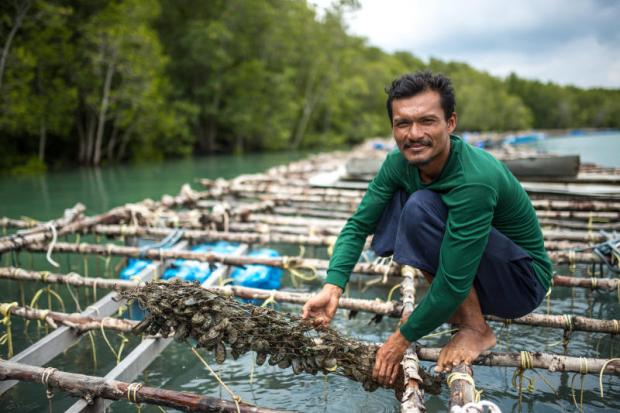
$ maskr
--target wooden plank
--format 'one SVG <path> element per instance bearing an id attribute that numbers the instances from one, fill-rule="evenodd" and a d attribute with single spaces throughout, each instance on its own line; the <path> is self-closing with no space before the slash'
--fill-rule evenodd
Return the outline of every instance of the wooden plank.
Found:
<path id="1" fill-rule="evenodd" d="M 45 365 L 71 345 L 81 338 L 80 336 L 69 327 L 63 326 L 53 331 L 36 342 L 13 357 L 9 361 L 37 366 Z M 112 315 L 124 303 L 121 301 L 116 301 L 117 293 L 111 292 L 82 312 L 81 314 L 87 316 L 97 316 L 104 317 Z M 137 275 L 141 281 L 148 281 L 161 275 L 165 267 L 162 263 L 156 262 L 152 262 Z M 2 381 L 0 384 L 0 396 L 19 382 L 17 381 Z M 181 242 L 172 249 L 181 249 L 186 247 L 187 242 Z"/>
<path id="2" fill-rule="evenodd" d="M 144 340 L 131 352 L 113 369 L 105 376 L 105 379 L 125 381 L 132 381 L 157 358 L 160 353 L 172 342 L 172 338 L 162 339 L 164 338 L 156 339 L 149 338 Z M 104 412 L 113 402 L 112 400 L 96 398 L 93 404 L 89 405 L 85 399 L 81 399 L 72 405 L 66 412 L 73 413 L 95 413 Z M 218 280 L 226 278 L 231 268 L 232 267 L 220 265 L 205 281 L 201 286 L 211 286 L 216 284 Z M 248 249 L 247 245 L 242 244 L 235 250 L 233 254 L 238 255 L 244 254 Z"/>

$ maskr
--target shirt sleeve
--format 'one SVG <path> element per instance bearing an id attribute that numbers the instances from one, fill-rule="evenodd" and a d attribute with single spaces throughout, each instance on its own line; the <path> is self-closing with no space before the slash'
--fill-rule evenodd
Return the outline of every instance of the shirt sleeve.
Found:
<path id="1" fill-rule="evenodd" d="M 447 321 L 468 295 L 479 267 L 480 260 L 486 247 L 491 229 L 494 209 L 497 201 L 497 194 L 493 188 L 482 184 L 458 186 L 442 198 L 449 209 L 444 237 L 441 244 L 438 269 L 427 293 L 405 323 L 400 328 L 401 333 L 409 341 L 417 340 Z"/>
<path id="2" fill-rule="evenodd" d="M 386 158 L 374 179 L 370 182 L 367 190 L 357 210 L 348 220 L 339 235 L 334 247 L 334 251 L 327 272 L 326 282 L 344 288 L 349 279 L 351 271 L 358 261 L 368 235 L 374 233 L 377 224 L 385 208 L 399 187 L 398 176 L 405 172 L 400 170 L 396 153 L 390 153 Z"/>

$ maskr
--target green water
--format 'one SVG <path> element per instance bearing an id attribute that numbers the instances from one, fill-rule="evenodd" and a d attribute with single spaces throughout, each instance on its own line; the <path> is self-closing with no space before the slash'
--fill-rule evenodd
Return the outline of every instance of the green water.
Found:
<path id="1" fill-rule="evenodd" d="M 206 158 L 165 162 L 156 164 L 48 173 L 42 177 L 0 178 L 0 216 L 18 217 L 24 214 L 41 220 L 59 216 L 65 208 L 82 201 L 92 215 L 126 202 L 140 201 L 147 196 L 156 199 L 165 193 L 176 194 L 182 184 L 200 178 L 232 177 L 242 173 L 258 172 L 276 164 L 287 163 L 304 155 L 297 153 Z M 372 393 L 364 392 L 359 384 L 337 376 L 292 375 L 292 371 L 266 365 L 253 368 L 253 355 L 246 355 L 235 361 L 231 359 L 218 366 L 210 355 L 207 359 L 233 391 L 243 399 L 264 407 L 311 412 L 397 412 L 400 408 L 391 391 L 381 389 Z M 174 342 L 136 380 L 161 388 L 195 392 L 231 400 L 229 396 L 197 361 L 186 345 Z M 571 387 L 575 388 L 579 399 L 580 376 L 540 372 L 552 389 L 536 374 L 529 372 L 525 375 L 534 379 L 533 392 L 523 394 L 522 412 L 554 412 L 577 411 L 572 402 Z M 553 314 L 572 314 L 607 319 L 620 317 L 618 298 L 615 294 L 557 288 L 552 291 L 548 309 Z M 495 323 L 494 328 L 498 337 L 497 351 L 529 350 L 562 353 L 560 330 L 518 326 L 503 327 Z M 96 336 L 97 366 L 93 362 L 90 341 L 85 338 L 49 363 L 62 370 L 103 376 L 116 365 L 112 354 L 98 332 Z M 511 383 L 514 369 L 475 367 L 475 375 L 479 388 L 484 390 L 483 398 L 497 403 L 504 412 L 518 411 L 518 393 Z M 339 331 L 363 340 L 382 342 L 396 329 L 396 320 L 386 319 L 377 324 L 369 322 L 371 316 L 360 314 L 351 321 L 339 310 L 333 324 Z M 46 412 L 48 404 L 42 385 L 21 383 L 0 399 L 0 412 Z M 609 358 L 620 356 L 620 341 L 607 335 L 574 332 L 568 346 L 568 353 L 576 356 Z M 620 381 L 616 378 L 604 378 L 605 400 L 600 399 L 598 377 L 586 376 L 584 382 L 584 410 L 588 412 L 614 412 L 620 410 Z M 25 348 L 44 334 L 33 322 L 26 329 L 22 320 L 13 317 L 13 327 L 16 353 Z M 16 258 L 5 254 L 2 263 L 6 265 L 17 259 L 21 266 L 41 270 L 54 270 L 39 256 L 21 252 Z M 59 272 L 73 271 L 84 272 L 84 259 L 58 253 L 54 257 L 61 265 Z M 107 261 L 95 258 L 87 261 L 90 275 L 112 274 L 118 260 Z M 15 301 L 20 295 L 18 284 L 0 280 L 0 301 Z M 385 299 L 388 288 L 374 287 L 361 294 L 358 283 L 352 283 L 351 295 L 360 297 Z M 447 398 L 445 390 L 441 396 L 426 396 L 428 412 L 447 411 Z M 61 412 L 76 400 L 57 392 L 52 401 L 53 411 Z M 112 404 L 112 412 L 136 412 L 136 407 L 125 402 Z M 28 302 L 42 285 L 24 284 L 24 294 Z M 69 312 L 76 309 L 66 288 L 59 289 Z M 422 340 L 423 345 L 440 346 L 448 340 L 446 336 Z M 83 307 L 93 300 L 92 291 L 80 291 L 79 299 Z M 129 336 L 123 354 L 127 354 L 139 341 Z M 121 342 L 117 334 L 108 333 L 112 346 L 117 350 Z M 300 307 L 283 305 L 279 309 L 296 313 Z M 144 406 L 142 412 L 158 412 L 157 408 Z M 319 250 L 307 252 L 323 257 L 326 252 Z M 620 148 L 620 136 L 610 141 Z M 568 274 L 568 268 L 558 268 L 559 273 Z M 548 312 L 545 303 L 537 312 Z M 315 283 L 304 288 L 315 289 L 320 285 Z M 608 153 L 611 149 L 599 146 L 600 151 Z M 0 347 L 0 354 L 5 355 L 7 350 Z M 297 253 L 289 248 L 282 253 Z M 287 277 L 284 284 L 291 285 Z"/>

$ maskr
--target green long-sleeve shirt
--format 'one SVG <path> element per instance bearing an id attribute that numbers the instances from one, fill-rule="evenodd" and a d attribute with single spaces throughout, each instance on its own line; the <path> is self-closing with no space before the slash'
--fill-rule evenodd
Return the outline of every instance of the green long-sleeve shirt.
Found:
<path id="1" fill-rule="evenodd" d="M 543 238 L 536 214 L 526 193 L 517 180 L 502 163 L 486 152 L 465 143 L 457 136 L 451 135 L 450 155 L 439 177 L 429 184 L 423 184 L 420 179 L 418 168 L 409 164 L 398 150 L 389 153 L 376 176 L 370 183 L 367 191 L 354 215 L 349 219 L 339 235 L 327 273 L 327 282 L 344 288 L 355 264 L 358 260 L 367 236 L 374 232 L 382 213 L 396 191 L 403 188 L 408 194 L 425 188 L 439 193 L 449 209 L 445 232 L 439 252 L 439 265 L 429 290 L 409 318 L 400 328 L 401 333 L 410 341 L 415 341 L 447 321 L 452 314 L 467 296 L 472 286 L 492 226 L 525 250 L 532 258 L 533 267 L 539 280 L 545 289 L 549 287 L 552 274 L 552 264 L 544 248 Z"/>

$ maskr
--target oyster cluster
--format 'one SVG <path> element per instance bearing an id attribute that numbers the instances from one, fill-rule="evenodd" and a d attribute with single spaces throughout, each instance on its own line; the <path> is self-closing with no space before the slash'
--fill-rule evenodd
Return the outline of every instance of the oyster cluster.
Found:
<path id="1" fill-rule="evenodd" d="M 365 390 L 374 391 L 379 385 L 371 378 L 375 360 L 376 346 L 359 342 L 342 336 L 329 327 L 317 327 L 297 316 L 241 302 L 201 287 L 197 284 L 178 281 L 168 282 L 156 281 L 134 289 L 122 292 L 121 296 L 129 300 L 135 300 L 149 313 L 135 328 L 136 332 L 167 337 L 171 335 L 178 341 L 189 340 L 199 347 L 214 351 L 216 362 L 223 363 L 229 355 L 236 359 L 241 355 L 250 351 L 256 352 L 256 364 L 261 365 L 267 363 L 283 368 L 291 367 L 295 374 L 306 372 L 311 374 L 335 372 L 362 383 Z"/>

